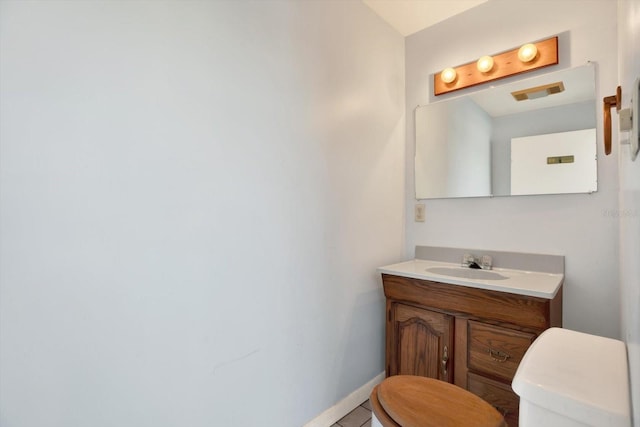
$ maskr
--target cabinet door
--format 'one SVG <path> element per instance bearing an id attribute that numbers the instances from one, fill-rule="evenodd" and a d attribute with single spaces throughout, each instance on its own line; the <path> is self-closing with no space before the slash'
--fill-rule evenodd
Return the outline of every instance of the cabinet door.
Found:
<path id="1" fill-rule="evenodd" d="M 453 377 L 453 317 L 448 315 L 399 303 L 391 303 L 389 310 L 389 330 L 387 347 L 389 375 L 415 375 L 433 378 L 451 382 Z"/>

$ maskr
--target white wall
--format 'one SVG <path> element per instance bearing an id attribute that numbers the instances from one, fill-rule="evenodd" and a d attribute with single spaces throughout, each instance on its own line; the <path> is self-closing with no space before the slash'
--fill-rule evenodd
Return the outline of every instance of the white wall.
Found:
<path id="1" fill-rule="evenodd" d="M 631 377 L 631 389 L 634 413 L 635 425 L 640 425 L 640 262 L 640 159 L 632 162 L 629 155 L 629 146 L 617 146 L 614 139 L 613 149 L 620 152 L 619 162 L 620 172 L 620 208 L 619 212 L 620 230 L 620 264 L 622 335 L 627 344 Z M 631 92 L 630 88 L 636 78 L 640 77 L 640 0 L 618 0 L 618 23 L 619 83 L 622 87 L 623 109 L 630 106 Z M 624 132 L 619 135 L 620 139 L 628 139 L 628 133 Z"/>
<path id="2" fill-rule="evenodd" d="M 60 1 L 0 2 L 0 203 L 0 426 L 300 426 L 383 371 L 384 299 L 375 267 L 403 258 L 404 114 L 404 40 L 360 2 Z"/>
<path id="3" fill-rule="evenodd" d="M 620 337 L 618 254 L 617 152 L 606 158 L 603 153 L 601 134 L 598 140 L 598 192 L 594 194 L 508 197 L 427 201 L 426 206 L 426 223 L 415 223 L 412 217 L 414 200 L 412 163 L 414 150 L 412 115 L 407 115 L 406 255 L 411 257 L 416 244 L 555 254 L 566 255 L 566 278 L 564 290 L 564 327 L 611 337 Z M 533 0 L 491 0 L 482 5 L 408 37 L 406 41 L 406 59 L 407 111 L 411 111 L 416 105 L 434 101 L 430 95 L 432 74 L 444 68 L 468 62 L 483 55 L 495 53 L 516 47 L 526 42 L 561 34 L 559 69 L 582 65 L 589 61 L 596 61 L 597 99 L 614 93 L 617 82 L 617 52 L 616 2 L 593 0 L 567 0 L 550 3 Z M 598 114 L 598 126 L 602 129 L 602 116 Z"/>

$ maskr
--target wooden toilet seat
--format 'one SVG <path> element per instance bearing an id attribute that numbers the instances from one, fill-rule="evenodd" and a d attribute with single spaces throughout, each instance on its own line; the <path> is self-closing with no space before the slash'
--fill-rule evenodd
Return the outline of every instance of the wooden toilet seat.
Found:
<path id="1" fill-rule="evenodd" d="M 399 375 L 387 378 L 372 391 L 370 398 L 373 413 L 384 427 L 442 427 L 453 426 L 476 427 L 506 427 L 507 425 L 499 412 L 488 403 L 479 397 L 455 385 L 442 381 L 425 377 L 405 375 Z"/>

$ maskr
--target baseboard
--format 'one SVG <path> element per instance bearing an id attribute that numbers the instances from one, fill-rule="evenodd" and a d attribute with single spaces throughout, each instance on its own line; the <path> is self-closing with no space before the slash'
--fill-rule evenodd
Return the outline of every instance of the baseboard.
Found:
<path id="1" fill-rule="evenodd" d="M 329 427 L 346 415 L 360 404 L 367 400 L 373 388 L 385 378 L 385 372 L 382 372 L 362 386 L 328 409 L 323 412 L 318 416 L 304 425 L 303 427 Z"/>

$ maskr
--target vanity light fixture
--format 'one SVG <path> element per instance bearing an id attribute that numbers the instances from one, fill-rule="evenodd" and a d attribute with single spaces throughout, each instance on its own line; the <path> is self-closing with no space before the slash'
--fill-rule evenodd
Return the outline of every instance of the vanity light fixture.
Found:
<path id="1" fill-rule="evenodd" d="M 456 79 L 457 75 L 455 69 L 451 68 L 447 68 L 442 71 L 441 76 L 441 80 L 446 83 L 451 83 Z"/>
<path id="2" fill-rule="evenodd" d="M 487 73 L 492 70 L 492 69 L 494 65 L 494 61 L 492 57 L 490 56 L 482 56 L 477 62 L 477 68 L 480 72 L 485 73 Z"/>
<path id="3" fill-rule="evenodd" d="M 526 63 L 530 62 L 530 61 L 534 60 L 537 55 L 538 51 L 536 45 L 532 43 L 529 43 L 522 46 L 518 51 L 518 57 L 521 62 Z"/>
<path id="4" fill-rule="evenodd" d="M 491 56 L 484 56 L 477 61 L 467 63 L 450 69 L 446 69 L 433 75 L 434 81 L 434 95 L 439 95 L 500 79 L 526 72 L 558 64 L 558 37 L 556 36 L 540 41 L 526 44 L 520 47 Z"/>

